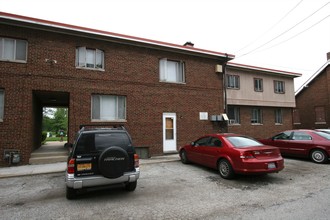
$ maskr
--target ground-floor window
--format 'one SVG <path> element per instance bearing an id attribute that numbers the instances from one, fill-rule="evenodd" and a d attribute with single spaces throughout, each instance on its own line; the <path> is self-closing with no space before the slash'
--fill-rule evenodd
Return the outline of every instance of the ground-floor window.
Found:
<path id="1" fill-rule="evenodd" d="M 92 95 L 92 120 L 111 121 L 126 120 L 126 97 L 124 96 L 110 95 Z"/>
<path id="2" fill-rule="evenodd" d="M 251 120 L 251 124 L 262 124 L 262 110 L 259 108 L 252 108 Z"/>
<path id="3" fill-rule="evenodd" d="M 316 106 L 315 109 L 315 123 L 318 124 L 322 124 L 326 122 L 325 115 L 325 110 L 324 106 Z"/>
<path id="4" fill-rule="evenodd" d="M 229 124 L 240 124 L 240 109 L 239 107 L 229 106 L 228 109 Z"/>
<path id="5" fill-rule="evenodd" d="M 278 108 L 280 109 L 275 109 L 275 124 L 283 124 L 283 114 L 282 109 Z"/>

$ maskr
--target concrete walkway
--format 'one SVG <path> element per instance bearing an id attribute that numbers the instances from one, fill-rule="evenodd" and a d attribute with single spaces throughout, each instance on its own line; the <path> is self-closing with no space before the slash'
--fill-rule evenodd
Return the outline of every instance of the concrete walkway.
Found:
<path id="1" fill-rule="evenodd" d="M 16 177 L 29 175 L 44 174 L 51 173 L 64 172 L 66 169 L 66 162 L 60 162 L 58 163 L 39 164 L 37 165 L 28 165 L 18 166 L 6 167 L 0 168 L 0 178 Z M 142 166 L 148 164 L 154 164 L 159 163 L 176 161 L 180 160 L 179 155 L 177 154 L 168 154 L 170 155 L 158 156 L 152 157 L 148 159 L 140 159 L 140 166 Z"/>

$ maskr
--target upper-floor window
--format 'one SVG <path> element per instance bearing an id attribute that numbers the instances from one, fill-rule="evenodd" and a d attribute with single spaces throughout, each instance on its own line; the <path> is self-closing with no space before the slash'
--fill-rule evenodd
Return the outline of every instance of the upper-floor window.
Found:
<path id="1" fill-rule="evenodd" d="M 165 59 L 160 59 L 159 63 L 160 67 L 160 81 L 166 82 L 183 83 L 185 82 L 184 67 L 184 63 L 181 61 L 175 61 L 164 58 Z"/>
<path id="2" fill-rule="evenodd" d="M 282 109 L 278 108 L 280 109 L 275 109 L 275 124 L 283 124 L 283 116 Z"/>
<path id="3" fill-rule="evenodd" d="M 92 49 L 84 47 L 78 47 L 76 50 L 76 67 L 88 68 L 95 69 L 104 69 L 104 53 L 102 50 L 96 49 Z"/>
<path id="4" fill-rule="evenodd" d="M 258 92 L 262 92 L 263 90 L 263 80 L 259 78 L 254 78 L 254 91 Z"/>
<path id="5" fill-rule="evenodd" d="M 324 106 L 319 106 L 315 107 L 315 121 L 316 125 L 317 123 L 322 124 L 326 123 L 325 113 L 325 109 Z"/>
<path id="6" fill-rule="evenodd" d="M 26 62 L 27 60 L 27 41 L 18 39 L 4 38 L 0 37 L 0 60 L 7 61 L 22 62 Z"/>
<path id="7" fill-rule="evenodd" d="M 251 122 L 253 124 L 262 124 L 262 110 L 259 108 L 254 108 L 252 109 Z"/>
<path id="8" fill-rule="evenodd" d="M 126 97 L 124 96 L 108 95 L 92 95 L 92 120 L 111 121 L 119 121 L 126 120 Z"/>
<path id="9" fill-rule="evenodd" d="M 239 77 L 238 75 L 227 75 L 226 80 L 227 78 L 227 88 L 238 89 L 240 88 Z"/>
<path id="10" fill-rule="evenodd" d="M 229 124 L 240 124 L 240 109 L 239 107 L 229 106 L 228 105 L 228 110 Z"/>
<path id="11" fill-rule="evenodd" d="M 275 80 L 274 83 L 274 92 L 277 93 L 285 93 L 285 86 L 284 81 L 279 81 Z"/>
<path id="12" fill-rule="evenodd" d="M 0 121 L 3 121 L 4 109 L 4 90 L 0 89 Z"/>

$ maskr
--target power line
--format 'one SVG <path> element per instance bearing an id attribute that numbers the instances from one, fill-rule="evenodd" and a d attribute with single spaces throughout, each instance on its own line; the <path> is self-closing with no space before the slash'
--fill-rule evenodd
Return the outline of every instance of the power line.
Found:
<path id="1" fill-rule="evenodd" d="M 280 34 L 263 44 L 256 48 L 238 57 L 238 58 L 244 56 L 248 55 L 248 54 L 252 53 L 257 50 L 263 47 L 276 39 L 280 37 L 291 30 L 299 25 L 309 18 L 322 9 L 330 3 L 330 2 L 327 2 L 327 3 L 317 10 L 299 22 L 290 28 L 286 30 Z"/>
<path id="2" fill-rule="evenodd" d="M 325 17 L 312 25 L 306 29 L 289 38 L 274 45 L 270 47 L 266 48 L 262 50 L 256 51 L 259 52 L 270 49 L 281 44 L 286 42 L 294 38 L 303 33 L 312 28 L 323 21 L 330 17 L 330 15 L 329 15 Z"/>
<path id="3" fill-rule="evenodd" d="M 242 50 L 243 50 L 251 45 L 261 38 L 263 36 L 273 29 L 283 20 L 295 9 L 304 1 L 302 0 L 297 4 L 288 12 L 279 20 L 270 28 L 254 40 L 253 41 L 249 43 L 245 46 L 234 53 L 237 53 Z"/>

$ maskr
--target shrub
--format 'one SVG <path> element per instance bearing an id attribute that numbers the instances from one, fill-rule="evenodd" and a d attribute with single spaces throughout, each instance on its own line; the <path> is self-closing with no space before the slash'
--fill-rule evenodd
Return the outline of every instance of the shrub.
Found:
<path id="1" fill-rule="evenodd" d="M 41 142 L 44 143 L 47 137 L 47 132 L 45 131 L 42 132 L 42 137 Z"/>

